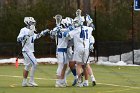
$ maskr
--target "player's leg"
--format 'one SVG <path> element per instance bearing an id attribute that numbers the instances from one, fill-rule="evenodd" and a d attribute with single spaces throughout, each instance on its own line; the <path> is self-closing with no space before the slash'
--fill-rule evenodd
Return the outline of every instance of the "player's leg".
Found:
<path id="1" fill-rule="evenodd" d="M 76 81 L 78 76 L 78 82 L 81 83 L 81 80 L 79 76 L 80 76 L 81 70 L 82 54 L 82 49 L 78 49 L 74 51 L 73 57 L 72 61 L 73 59 L 73 62 L 71 62 L 71 66 L 70 66 L 72 70 L 74 75 L 75 75 L 75 79 Z M 73 85 L 75 85 L 75 82 L 73 82 Z M 75 64 L 76 62 L 76 66 Z M 75 68 L 76 68 L 76 69 L 75 70 Z M 77 84 L 77 81 L 76 82 Z"/>
<path id="2" fill-rule="evenodd" d="M 67 83 L 65 76 L 66 71 L 68 63 L 68 61 L 69 61 L 66 53 L 64 51 L 63 53 L 63 65 L 64 63 L 63 68 L 61 74 L 61 83 L 64 85 L 68 86 Z"/>
<path id="3" fill-rule="evenodd" d="M 61 77 L 62 70 L 64 66 L 63 61 L 63 52 L 58 52 L 57 55 L 58 53 L 57 57 L 58 61 L 58 67 L 56 73 L 57 78 L 56 82 L 55 87 L 65 87 L 64 84 L 61 83 L 63 83 L 62 76 Z"/>
<path id="4" fill-rule="evenodd" d="M 74 77 L 74 82 L 73 80 L 72 86 L 75 86 L 76 85 L 78 80 L 78 76 L 76 70 L 76 62 L 74 61 L 70 61 L 69 64 L 69 66 Z"/>
<path id="5" fill-rule="evenodd" d="M 65 77 L 64 77 L 66 84 L 67 82 L 66 78 L 70 75 L 71 71 L 71 70 L 72 69 L 68 68 L 65 73 Z"/>
<path id="6" fill-rule="evenodd" d="M 84 80 L 83 86 L 88 86 L 89 85 L 88 80 L 88 76 L 87 65 L 86 67 L 83 65 L 82 64 L 83 71 L 85 78 L 85 82 Z"/>
<path id="7" fill-rule="evenodd" d="M 37 65 L 37 61 L 33 53 L 31 52 L 26 52 L 26 56 L 27 55 L 29 60 L 31 64 L 30 77 L 30 78 L 29 82 L 30 86 L 37 86 L 39 85 L 35 83 L 34 77 Z"/>
<path id="8" fill-rule="evenodd" d="M 78 76 L 77 86 L 79 87 L 83 87 L 83 83 L 82 82 L 80 74 L 81 75 L 82 66 L 81 62 L 77 62 L 77 67 L 76 68 Z"/>
<path id="9" fill-rule="evenodd" d="M 88 73 L 90 76 L 92 82 L 92 86 L 95 86 L 96 85 L 96 81 L 91 67 L 90 64 L 87 64 L 87 69 Z"/>
<path id="10" fill-rule="evenodd" d="M 58 67 L 56 73 L 57 80 L 56 81 L 55 87 L 63 87 L 61 84 L 62 80 L 61 82 L 61 74 L 63 67 L 64 64 L 62 62 L 58 62 Z"/>
<path id="11" fill-rule="evenodd" d="M 88 80 L 88 71 L 87 66 L 89 63 L 89 59 L 88 61 L 89 55 L 89 49 L 84 49 L 83 58 L 84 64 L 82 65 L 84 76 L 85 74 L 85 80 L 83 84 L 83 86 L 88 86 L 89 85 Z"/>
<path id="12" fill-rule="evenodd" d="M 78 76 L 76 70 L 76 64 L 75 66 L 76 62 L 72 60 L 73 58 L 73 52 L 71 47 L 69 48 L 68 49 L 67 54 L 68 58 L 67 56 L 69 63 L 69 67 L 74 77 L 74 80 L 72 86 L 76 85 L 78 78 Z"/>
<path id="13" fill-rule="evenodd" d="M 28 57 L 25 52 L 21 53 L 23 54 L 24 60 L 24 64 L 25 66 L 23 72 L 23 77 L 22 86 L 24 87 L 28 86 L 28 84 L 27 79 L 30 68 L 30 62 L 28 58 Z"/>
<path id="14" fill-rule="evenodd" d="M 61 83 L 62 83 L 66 84 L 65 75 L 66 70 L 67 68 L 67 64 L 64 64 L 61 72 Z"/>

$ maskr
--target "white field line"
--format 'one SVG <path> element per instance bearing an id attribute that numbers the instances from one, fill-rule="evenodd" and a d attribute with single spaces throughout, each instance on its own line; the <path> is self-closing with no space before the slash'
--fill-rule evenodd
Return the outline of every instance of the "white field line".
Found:
<path id="1" fill-rule="evenodd" d="M 126 86 L 113 84 L 103 83 L 98 83 L 96 84 L 105 85 L 117 87 L 121 87 L 128 88 L 136 89 L 140 89 L 140 87 L 138 87 Z M 19 78 L 24 78 L 22 76 L 18 76 L 6 75 L 0 75 L 0 77 L 6 77 Z M 41 78 L 36 78 L 34 79 L 43 80 L 56 80 L 58 79 L 53 79 Z"/>
<path id="2" fill-rule="evenodd" d="M 20 78 L 24 78 L 22 76 L 18 76 L 6 75 L 0 75 L 0 77 L 7 77 Z M 36 78 L 34 79 L 43 80 L 58 80 L 56 79 L 52 79 L 40 78 Z"/>
<path id="3" fill-rule="evenodd" d="M 127 89 L 123 89 L 119 90 L 121 89 L 117 90 L 108 91 L 104 91 L 104 93 L 108 93 L 121 92 L 123 91 L 134 90 L 131 88 Z"/>
<path id="4" fill-rule="evenodd" d="M 105 85 L 112 86 L 116 87 L 114 86 L 119 87 L 131 88 L 136 89 L 140 89 L 140 87 L 135 87 L 129 86 L 125 86 L 113 84 L 103 83 L 96 83 L 98 84 Z"/>

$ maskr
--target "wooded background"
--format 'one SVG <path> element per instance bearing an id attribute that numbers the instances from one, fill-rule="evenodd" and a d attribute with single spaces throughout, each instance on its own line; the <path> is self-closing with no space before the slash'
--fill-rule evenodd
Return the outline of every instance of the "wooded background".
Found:
<path id="1" fill-rule="evenodd" d="M 21 28 L 25 26 L 24 22 L 23 21 L 25 16 L 30 16 L 34 17 L 37 22 L 37 23 L 36 27 L 38 32 L 47 28 L 52 29 L 55 27 L 55 20 L 52 18 L 57 14 L 61 14 L 64 18 L 67 16 L 74 18 L 76 10 L 79 8 L 82 10 L 82 15 L 89 14 L 90 14 L 93 19 L 93 22 L 96 26 L 96 31 L 92 32 L 95 38 L 99 45 L 98 46 L 100 51 L 104 50 L 104 53 L 102 51 L 101 54 L 104 54 L 110 55 L 110 51 L 111 51 L 111 54 L 116 54 L 116 52 L 117 51 L 124 48 L 131 52 L 132 48 L 133 47 L 137 49 L 140 48 L 139 42 L 140 40 L 140 11 L 133 11 L 134 15 L 132 16 L 132 8 L 133 0 L 0 0 L 0 45 L 1 49 L 0 50 L 1 54 L 5 53 L 8 54 L 8 53 L 14 54 L 13 53 L 16 49 L 15 47 L 17 35 L 18 35 Z M 51 50 L 52 50 L 50 45 L 52 44 L 53 46 L 56 45 L 51 43 L 55 42 L 48 37 L 50 36 L 45 36 L 47 37 L 41 38 L 42 39 L 36 41 L 39 45 L 36 51 L 40 51 L 43 54 L 47 54 L 43 52 L 48 50 L 44 50 L 44 48 L 49 47 L 50 50 L 49 49 L 49 54 L 52 53 Z M 132 41 L 134 41 L 135 47 L 133 45 Z M 12 48 L 11 52 L 9 53 L 9 52 L 11 47 Z M 132 25 L 134 29 L 132 32 Z M 109 48 L 113 46 L 114 44 L 114 48 Z M 122 53 L 127 51 L 122 52 L 122 51 L 118 53 Z M 95 13 L 95 8 L 96 10 L 96 16 Z M 133 17 L 133 21 L 132 22 L 132 17 Z M 114 49 L 118 49 L 115 51 L 114 50 Z M 112 49 L 110 50 L 106 50 L 108 49 Z M 124 47 L 119 47 L 122 46 Z M 104 48 L 106 49 L 101 49 Z"/>

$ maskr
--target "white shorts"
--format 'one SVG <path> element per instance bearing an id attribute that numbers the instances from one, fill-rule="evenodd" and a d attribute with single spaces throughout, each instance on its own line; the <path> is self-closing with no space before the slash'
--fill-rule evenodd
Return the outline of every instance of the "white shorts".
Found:
<path id="1" fill-rule="evenodd" d="M 68 61 L 72 61 L 73 55 L 73 51 L 71 47 L 67 49 L 67 57 Z"/>
<path id="2" fill-rule="evenodd" d="M 59 63 L 67 64 L 68 62 L 67 56 L 66 52 L 57 52 L 57 58 Z"/>
<path id="3" fill-rule="evenodd" d="M 83 64 L 87 62 L 88 63 L 89 63 L 88 59 L 89 53 L 89 49 L 83 49 L 85 48 L 79 49 L 81 48 L 74 50 L 73 61 L 76 61 L 78 63 Z"/>
<path id="4" fill-rule="evenodd" d="M 22 52 L 24 59 L 24 65 L 31 65 L 29 64 L 36 65 L 37 63 L 37 61 L 35 57 L 33 52 Z"/>

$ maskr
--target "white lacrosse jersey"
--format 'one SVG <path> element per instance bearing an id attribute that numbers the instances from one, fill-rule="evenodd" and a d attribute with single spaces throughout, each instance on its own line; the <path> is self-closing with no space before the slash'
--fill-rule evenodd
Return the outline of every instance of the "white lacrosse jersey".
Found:
<path id="1" fill-rule="evenodd" d="M 74 51 L 76 47 L 77 50 L 78 49 L 82 48 L 87 49 L 89 49 L 90 38 L 94 39 L 92 38 L 92 34 L 93 28 L 92 27 L 82 26 L 83 27 L 78 27 L 74 29 L 74 30 L 69 32 L 70 39 L 71 38 L 73 38 L 74 42 Z"/>
<path id="2" fill-rule="evenodd" d="M 66 28 L 62 28 L 60 32 L 58 34 L 58 38 L 57 36 L 58 40 L 57 48 L 67 48 L 68 44 L 68 40 L 65 36 L 64 38 L 64 32 L 69 30 Z"/>
<path id="3" fill-rule="evenodd" d="M 68 64 L 66 63 L 68 63 L 67 54 L 66 56 L 67 51 L 68 41 L 67 37 L 64 36 L 64 33 L 69 30 L 66 28 L 61 28 L 59 32 L 56 28 L 56 31 L 54 28 L 53 31 L 51 33 L 54 37 L 55 35 L 55 38 L 57 46 L 56 54 L 57 54 L 58 63 Z"/>
<path id="4" fill-rule="evenodd" d="M 33 31 L 33 35 L 28 38 L 27 40 L 23 40 L 22 43 L 22 48 L 23 46 L 22 51 L 30 52 L 34 52 L 34 41 L 37 37 L 37 33 L 36 35 Z M 27 35 L 29 35 L 29 32 L 31 30 L 25 27 L 21 29 L 19 34 L 17 38 L 22 38 Z"/>

